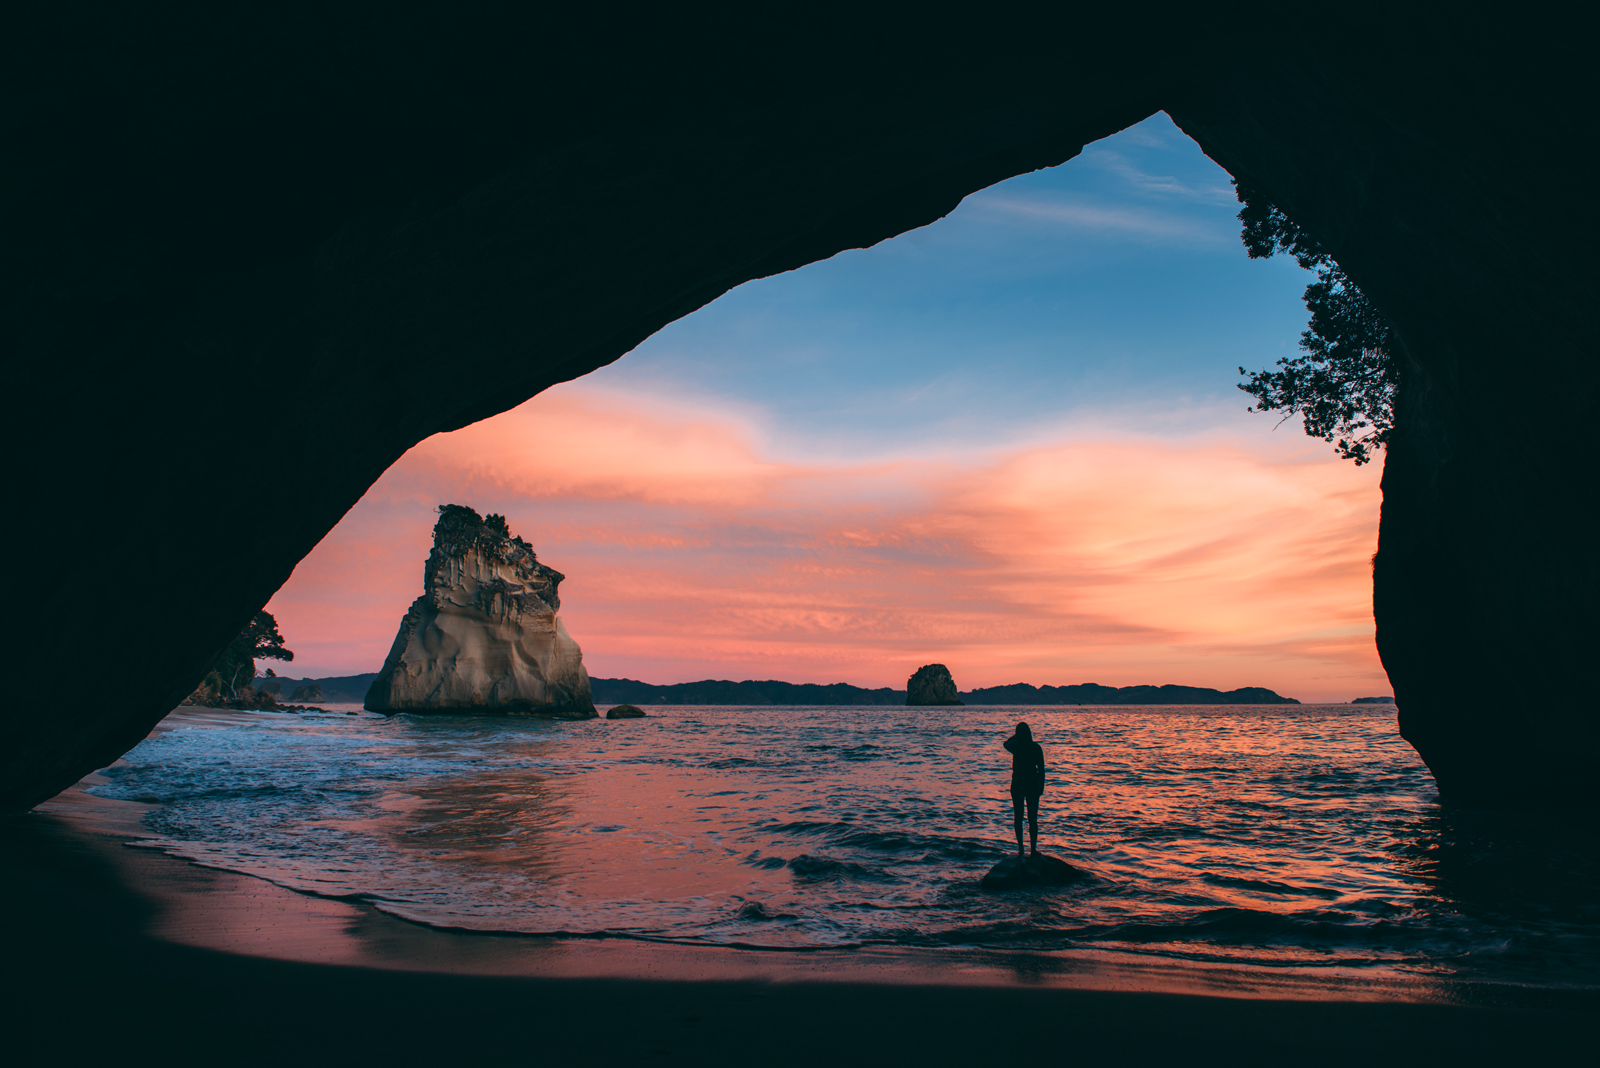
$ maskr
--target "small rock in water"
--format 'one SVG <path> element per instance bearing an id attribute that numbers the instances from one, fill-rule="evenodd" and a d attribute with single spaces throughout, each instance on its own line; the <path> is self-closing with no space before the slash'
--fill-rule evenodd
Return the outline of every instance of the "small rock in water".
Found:
<path id="1" fill-rule="evenodd" d="M 1065 885 L 1086 877 L 1088 873 L 1060 859 L 1040 854 L 1035 854 L 1029 857 L 1011 856 L 997 864 L 982 878 L 981 887 L 986 890 L 1000 891 L 1036 887 Z"/>
<path id="2" fill-rule="evenodd" d="M 646 713 L 636 706 L 629 704 L 621 704 L 610 709 L 606 714 L 606 719 L 621 719 L 646 718 Z"/>

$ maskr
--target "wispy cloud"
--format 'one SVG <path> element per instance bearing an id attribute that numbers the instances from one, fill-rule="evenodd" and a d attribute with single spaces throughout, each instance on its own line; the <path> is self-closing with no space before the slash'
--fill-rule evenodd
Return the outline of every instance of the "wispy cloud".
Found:
<path id="1" fill-rule="evenodd" d="M 1230 242 L 1233 237 L 1214 223 L 1171 213 L 1131 207 L 1112 207 L 1077 199 L 1009 196 L 998 194 L 981 194 L 968 200 L 981 209 L 1075 229 L 1133 238 L 1144 242 L 1177 243 L 1189 245 L 1217 246 Z"/>
<path id="2" fill-rule="evenodd" d="M 1232 204 L 1237 199 L 1230 185 L 1220 183 L 1184 181 L 1175 176 L 1152 174 L 1140 168 L 1122 153 L 1108 148 L 1097 148 L 1085 152 L 1082 158 L 1085 163 L 1116 175 L 1124 180 L 1133 189 L 1143 193 L 1184 198 L 1210 204 Z"/>
<path id="3" fill-rule="evenodd" d="M 1212 435 L 1165 441 L 1109 431 L 1073 438 L 1043 438 L 957 459 L 802 463 L 774 461 L 757 425 L 735 413 L 683 404 L 669 410 L 580 382 L 557 387 L 504 416 L 422 443 L 392 468 L 302 565 L 271 604 L 298 654 L 295 669 L 316 674 L 372 670 L 384 655 L 404 607 L 417 595 L 436 503 L 451 501 L 505 513 L 547 561 L 567 574 L 563 612 L 594 674 L 671 681 L 722 676 L 899 685 L 921 663 L 943 660 L 966 687 L 1018 681 L 1266 685 L 1305 699 L 1349 697 L 1386 687 L 1373 650 L 1368 562 L 1376 535 L 1377 475 L 1280 434 L 1241 442 Z"/>

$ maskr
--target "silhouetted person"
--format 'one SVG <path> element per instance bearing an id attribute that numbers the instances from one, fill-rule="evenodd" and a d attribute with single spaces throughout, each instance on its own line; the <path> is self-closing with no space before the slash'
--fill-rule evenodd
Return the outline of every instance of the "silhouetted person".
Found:
<path id="1" fill-rule="evenodd" d="M 1012 755 L 1012 774 L 1010 790 L 1014 808 L 1014 825 L 1019 855 L 1023 854 L 1023 835 L 1024 805 L 1029 825 L 1031 850 L 1037 856 L 1038 828 L 1038 808 L 1044 785 L 1045 767 L 1042 747 L 1033 740 L 1030 726 L 1025 722 L 1019 722 L 1013 735 L 1002 744 Z"/>

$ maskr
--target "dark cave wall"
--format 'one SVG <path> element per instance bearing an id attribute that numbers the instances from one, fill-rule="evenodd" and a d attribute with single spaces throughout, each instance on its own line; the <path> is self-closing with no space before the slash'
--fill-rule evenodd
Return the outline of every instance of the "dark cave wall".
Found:
<path id="1" fill-rule="evenodd" d="M 1584 458 L 1600 385 L 1594 267 L 1595 206 L 1580 177 L 1590 168 L 1593 24 L 1588 16 L 1517 21 L 1420 10 L 1386 19 L 1380 36 L 1359 25 L 1299 26 L 1265 68 L 1218 77 L 1170 110 L 1178 123 L 1232 173 L 1261 186 L 1324 242 L 1391 320 L 1404 346 L 1405 371 L 1394 440 L 1385 457 L 1384 504 L 1373 581 L 1378 646 L 1398 700 L 1401 733 L 1425 759 L 1447 797 L 1469 802 L 1572 801 L 1594 803 L 1600 726 L 1591 672 L 1597 590 L 1594 537 L 1587 517 L 1600 514 L 1596 480 Z M 1259 93 L 1262 75 L 1301 83 L 1294 98 Z"/>
<path id="2" fill-rule="evenodd" d="M 18 395 L 40 399 L 17 413 L 17 438 L 36 444 L 38 461 L 13 471 L 16 499 L 62 563 L 18 575 L 30 625 L 19 640 L 31 666 L 7 698 L 0 806 L 30 806 L 128 749 L 196 684 L 222 647 L 389 464 L 420 439 L 489 416 L 618 357 L 656 329 L 743 283 L 936 220 L 970 191 L 1070 155 L 1156 110 L 1160 87 L 1183 62 L 1174 49 L 1118 47 L 1107 29 L 1055 27 L 1107 43 L 1066 72 L 1039 51 L 1019 68 L 998 44 L 1014 27 L 990 26 L 989 42 L 941 29 L 895 37 L 893 19 L 796 26 L 743 14 L 737 23 L 687 26 L 653 17 L 550 21 L 512 4 L 393 24 L 369 38 L 355 6 L 293 9 L 262 22 L 185 24 L 85 4 L 93 16 L 30 29 L 39 48 L 2 33 L 29 105 L 6 131 L 24 194 L 10 201 L 7 326 L 17 353 Z M 293 516 L 261 516 L 245 502 L 263 477 L 294 483 L 301 506 Z M 127 638 L 102 652 L 84 632 L 108 599 Z M 118 682 L 130 654 L 149 667 L 134 688 Z"/>
<path id="3" fill-rule="evenodd" d="M 12 195 L 4 200 L 7 344 L 18 398 L 13 427 L 29 458 L 7 474 L 22 541 L 49 544 L 50 566 L 23 569 L 16 582 L 31 614 L 15 643 L 30 668 L 5 701 L 0 806 L 26 808 L 125 751 L 190 689 L 229 639 L 386 467 L 420 439 L 489 416 L 618 357 L 655 330 L 739 284 L 926 224 L 982 186 L 1065 158 L 1164 106 L 1224 166 L 1264 188 L 1325 242 L 1394 319 L 1415 364 L 1387 467 L 1376 598 L 1380 643 L 1411 738 L 1449 789 L 1466 795 L 1493 781 L 1536 781 L 1538 762 L 1594 721 L 1575 678 L 1594 623 L 1571 610 L 1593 595 L 1594 571 L 1573 519 L 1594 485 L 1570 451 L 1593 406 L 1593 269 L 1568 251 L 1592 221 L 1576 149 L 1561 148 L 1586 103 L 1574 69 L 1548 60 L 1585 40 L 1563 24 L 1459 27 L 1452 50 L 1436 49 L 1439 6 L 1405 25 L 1379 6 L 1346 8 L 1337 24 L 1266 21 L 1267 4 L 1152 19 L 1153 8 L 1068 8 L 1046 18 L 926 7 L 915 21 L 867 8 L 844 21 L 707 8 L 692 17 L 611 9 L 553 19 L 514 5 L 285 7 L 257 15 L 61 4 L 0 35 L 19 104 L 3 118 Z M 1484 706 L 1484 687 L 1532 674 L 1553 698 L 1539 714 Z M 243 502 L 266 476 L 297 485 L 303 509 L 266 521 Z M 1506 412 L 1507 386 L 1533 361 L 1571 386 Z M 1538 146 L 1540 184 L 1485 131 L 1520 130 Z M 113 688 L 131 654 L 147 666 L 136 689 Z"/>

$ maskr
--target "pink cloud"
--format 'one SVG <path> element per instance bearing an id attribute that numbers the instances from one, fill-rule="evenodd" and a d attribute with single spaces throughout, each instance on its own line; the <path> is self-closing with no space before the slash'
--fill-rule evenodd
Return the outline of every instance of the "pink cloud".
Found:
<path id="1" fill-rule="evenodd" d="M 671 682 L 705 678 L 765 678 L 898 686 L 922 662 L 945 661 L 964 688 L 1012 682 L 1264 686 L 1310 701 L 1389 692 L 1372 643 L 1369 560 L 1376 541 L 1379 471 L 1341 462 L 1322 444 L 1286 434 L 1165 441 L 1111 433 L 1049 440 L 939 461 L 804 463 L 774 460 L 749 422 L 714 410 L 620 395 L 575 382 L 552 390 L 505 415 L 420 444 L 395 465 L 303 563 L 269 605 L 298 653 L 295 674 L 340 674 L 377 669 L 406 605 L 417 595 L 436 504 L 447 501 L 504 513 L 547 562 L 566 573 L 562 610 L 593 674 Z"/>

